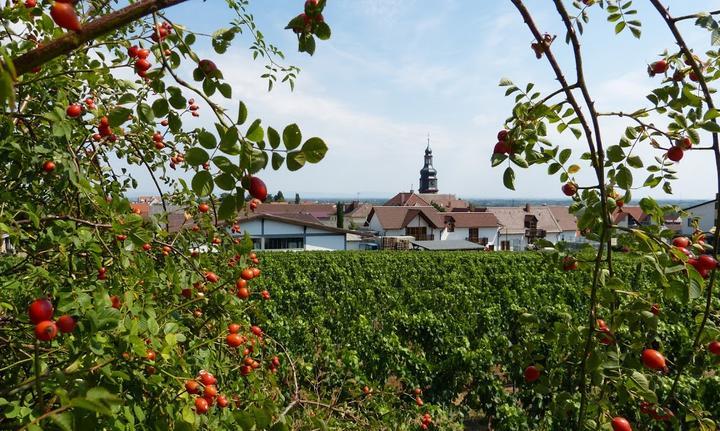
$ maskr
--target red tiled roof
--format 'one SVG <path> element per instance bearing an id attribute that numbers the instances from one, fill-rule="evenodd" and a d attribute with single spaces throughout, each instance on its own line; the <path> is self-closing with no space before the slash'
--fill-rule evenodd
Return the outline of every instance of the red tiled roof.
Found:
<path id="1" fill-rule="evenodd" d="M 385 229 L 400 229 L 408 226 L 410 222 L 419 216 L 425 219 L 432 227 L 437 228 L 444 226 L 444 220 L 438 211 L 433 207 L 416 207 L 394 206 L 374 206 L 368 217 L 368 221 L 376 216 L 381 226 Z"/>
<path id="2" fill-rule="evenodd" d="M 501 230 L 502 234 L 521 234 L 525 233 L 525 218 L 528 214 L 536 217 L 537 221 L 537 229 L 541 229 L 550 232 L 558 233 L 562 231 L 558 223 L 549 208 L 541 206 L 542 207 L 530 207 L 528 212 L 525 207 L 488 207 L 487 212 L 495 214 L 502 228 Z"/>
<path id="3" fill-rule="evenodd" d="M 414 193 L 409 193 L 401 192 L 392 197 L 392 198 L 383 204 L 383 206 L 430 206 L 430 203 L 424 200 L 418 195 Z"/>
<path id="4" fill-rule="evenodd" d="M 296 215 L 279 215 L 269 214 L 256 214 L 246 217 L 242 217 L 237 220 L 237 222 L 242 228 L 242 224 L 252 220 L 261 219 L 271 220 L 279 222 L 301 226 L 305 226 L 336 233 L 348 233 L 357 234 L 356 231 L 327 226 L 317 222 L 312 222 L 294 217 Z"/>
<path id="5" fill-rule="evenodd" d="M 451 218 L 454 222 L 456 228 L 470 228 L 491 227 L 495 227 L 499 226 L 497 217 L 493 213 L 485 212 L 453 212 L 449 213 L 439 213 L 447 219 Z"/>
<path id="6" fill-rule="evenodd" d="M 548 207 L 555 218 L 560 227 L 562 231 L 577 231 L 577 220 L 575 216 L 569 212 L 569 207 L 563 206 L 548 206 Z"/>
<path id="7" fill-rule="evenodd" d="M 334 204 L 305 204 L 267 203 L 259 204 L 255 211 L 256 214 L 265 214 L 284 215 L 292 213 L 302 213 L 311 214 L 315 217 L 321 219 L 330 217 L 336 213 L 336 208 Z"/>
<path id="8" fill-rule="evenodd" d="M 457 208 L 468 208 L 469 206 L 468 202 L 457 198 L 454 194 L 432 194 L 426 193 L 424 194 L 419 194 L 420 198 L 427 202 L 431 204 L 434 203 L 443 207 L 451 210 Z"/>
<path id="9" fill-rule="evenodd" d="M 614 219 L 614 223 L 619 223 L 629 216 L 639 223 L 644 221 L 647 217 L 640 207 L 625 206 L 616 210 L 613 217 Z"/>

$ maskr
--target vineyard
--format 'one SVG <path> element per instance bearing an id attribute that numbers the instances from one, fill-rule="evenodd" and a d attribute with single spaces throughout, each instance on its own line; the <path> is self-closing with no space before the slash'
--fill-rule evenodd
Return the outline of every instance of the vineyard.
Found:
<path id="1" fill-rule="evenodd" d="M 499 430 L 537 429 L 542 422 L 551 428 L 564 422 L 562 416 L 546 415 L 547 408 L 562 410 L 577 402 L 577 394 L 571 391 L 574 370 L 571 359 L 580 353 L 566 350 L 581 334 L 589 275 L 583 271 L 563 272 L 542 254 L 414 253 L 340 253 L 266 253 L 261 257 L 265 275 L 256 288 L 271 288 L 274 297 L 263 315 L 269 330 L 296 355 L 302 380 L 328 394 L 347 376 L 353 376 L 356 387 L 345 388 L 344 397 L 358 396 L 362 385 L 378 385 L 374 390 L 384 393 L 383 402 L 399 396 L 391 405 L 411 414 L 413 405 L 412 388 L 423 388 L 423 399 L 455 419 L 481 416 Z M 649 303 L 634 303 L 622 319 L 641 321 L 646 342 L 682 355 L 692 342 L 684 324 L 702 309 L 699 299 L 686 306 L 680 301 L 658 301 L 660 320 Z M 669 377 L 646 378 L 632 374 L 624 376 L 627 392 L 618 396 L 629 416 L 648 429 L 665 429 L 665 424 L 640 413 L 637 400 L 654 389 L 660 395 L 669 388 Z M 720 377 L 710 373 L 699 379 L 684 378 L 682 396 L 686 404 L 700 403 L 708 412 L 720 412 Z M 595 378 L 614 373 L 624 365 L 638 361 L 642 346 L 624 346 L 636 350 L 637 355 L 618 356 L 617 346 L 599 343 L 592 354 Z M 662 296 L 637 259 L 621 258 L 616 269 L 618 279 L 626 281 L 633 291 Z M 543 376 L 533 384 L 524 383 L 523 371 L 530 363 L 543 366 Z M 616 343 L 625 344 L 626 329 L 617 320 Z M 675 357 L 668 353 L 668 361 L 673 364 Z M 551 386 L 558 387 L 561 392 L 552 393 Z"/>

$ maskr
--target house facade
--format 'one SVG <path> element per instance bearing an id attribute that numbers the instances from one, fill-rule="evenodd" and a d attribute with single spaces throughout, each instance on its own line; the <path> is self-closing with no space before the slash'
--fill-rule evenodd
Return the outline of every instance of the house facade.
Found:
<path id="1" fill-rule="evenodd" d="M 500 226 L 497 250 L 510 251 L 520 251 L 525 250 L 539 238 L 556 244 L 560 239 L 563 231 L 549 208 L 545 206 L 533 207 L 527 205 L 523 207 L 488 207 L 486 211 L 495 215 Z"/>
<path id="2" fill-rule="evenodd" d="M 683 209 L 689 214 L 681 224 L 681 233 L 685 235 L 691 235 L 695 230 L 695 225 L 704 232 L 709 232 L 713 228 L 716 215 L 716 200 L 712 200 L 690 207 Z"/>
<path id="3" fill-rule="evenodd" d="M 373 208 L 368 216 L 366 226 L 380 237 L 412 237 L 414 241 L 467 241 L 491 248 L 495 247 L 498 237 L 499 226 L 497 218 L 492 213 L 474 212 L 456 212 L 450 213 L 437 211 L 434 207 L 428 206 L 424 207 L 378 206 Z"/>
<path id="4" fill-rule="evenodd" d="M 351 231 L 328 226 L 299 217 L 290 217 L 267 214 L 256 214 L 249 217 L 239 219 L 236 224 L 241 228 L 234 235 L 241 237 L 247 233 L 253 241 L 254 249 L 260 250 L 346 250 L 359 248 L 359 236 Z"/>

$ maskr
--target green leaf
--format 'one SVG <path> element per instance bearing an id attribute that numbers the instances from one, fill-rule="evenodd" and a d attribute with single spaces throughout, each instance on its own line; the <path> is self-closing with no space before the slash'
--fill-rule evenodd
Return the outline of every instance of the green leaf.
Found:
<path id="1" fill-rule="evenodd" d="M 507 167 L 503 175 L 503 182 L 505 186 L 505 187 L 511 190 L 515 190 L 514 184 L 515 178 L 515 174 L 512 168 L 511 167 Z"/>
<path id="2" fill-rule="evenodd" d="M 314 34 L 321 40 L 326 40 L 330 39 L 331 35 L 331 30 L 328 24 L 324 23 L 325 22 L 321 22 L 316 24 L 314 30 Z"/>
<path id="3" fill-rule="evenodd" d="M 223 190 L 230 191 L 235 189 L 236 183 L 236 179 L 231 175 L 227 173 L 223 173 L 215 177 L 215 184 Z"/>
<path id="4" fill-rule="evenodd" d="M 222 171 L 226 173 L 236 175 L 236 177 L 239 176 L 239 168 L 234 164 L 226 157 L 222 156 L 215 156 L 212 160 L 215 165 Z"/>
<path id="5" fill-rule="evenodd" d="M 225 153 L 231 155 L 236 155 L 240 154 L 241 148 L 240 150 L 238 131 L 236 127 L 232 127 L 228 129 L 222 138 L 219 148 Z"/>
<path id="6" fill-rule="evenodd" d="M 633 183 L 633 178 L 632 173 L 626 166 L 622 165 L 617 169 L 615 177 L 617 183 L 619 187 L 626 190 L 631 188 Z"/>
<path id="7" fill-rule="evenodd" d="M 160 98 L 162 99 L 158 99 L 153 103 L 152 108 L 155 117 L 163 117 L 167 115 L 169 111 L 168 100 Z"/>
<path id="8" fill-rule="evenodd" d="M 290 171 L 296 171 L 303 167 L 306 161 L 305 154 L 301 151 L 296 151 L 287 153 L 287 166 Z"/>
<path id="9" fill-rule="evenodd" d="M 618 145 L 612 145 L 607 148 L 607 157 L 610 162 L 617 163 L 621 161 L 625 158 L 625 154 L 623 149 Z"/>
<path id="10" fill-rule="evenodd" d="M 170 86 L 172 87 L 167 87 L 167 91 L 170 95 L 169 101 L 171 106 L 176 109 L 185 109 L 187 106 L 187 101 L 183 95 L 181 90 L 179 88 Z"/>
<path id="11" fill-rule="evenodd" d="M 572 153 L 572 149 L 566 148 L 561 151 L 558 158 L 559 162 L 562 164 L 566 163 L 570 157 Z"/>
<path id="12" fill-rule="evenodd" d="M 642 160 L 639 156 L 631 156 L 627 158 L 627 161 L 628 165 L 634 168 L 641 168 L 644 166 Z"/>
<path id="13" fill-rule="evenodd" d="M 214 188 L 214 184 L 212 176 L 208 171 L 199 171 L 193 178 L 191 183 L 193 191 L 200 197 L 209 196 L 212 192 Z"/>
<path id="14" fill-rule="evenodd" d="M 285 159 L 283 156 L 278 153 L 272 153 L 272 157 L 271 162 L 273 170 L 279 170 L 282 165 Z"/>
<path id="15" fill-rule="evenodd" d="M 230 99 L 232 96 L 232 88 L 230 84 L 226 83 L 221 83 L 223 84 L 218 85 L 218 89 L 221 94 L 226 98 Z"/>
<path id="16" fill-rule="evenodd" d="M 199 143 L 205 148 L 210 149 L 215 149 L 217 146 L 217 140 L 213 134 L 205 130 L 200 130 L 197 135 Z"/>
<path id="17" fill-rule="evenodd" d="M 193 147 L 186 151 L 185 156 L 185 161 L 192 166 L 198 166 L 208 162 L 209 158 L 208 153 L 204 149 L 197 147 Z"/>
<path id="18" fill-rule="evenodd" d="M 291 124 L 286 127 L 283 131 L 283 141 L 284 145 L 287 150 L 292 150 L 298 147 L 301 143 L 302 137 L 301 132 L 299 128 L 296 124 Z"/>
<path id="19" fill-rule="evenodd" d="M 269 143 L 272 149 L 277 149 L 281 143 L 281 139 L 279 133 L 273 128 L 268 126 L 267 131 L 267 135 Z"/>
<path id="20" fill-rule="evenodd" d="M 262 141 L 264 138 L 264 131 L 261 125 L 261 119 L 256 119 L 250 126 L 246 134 L 246 138 L 251 141 L 256 142 Z"/>
<path id="21" fill-rule="evenodd" d="M 153 123 L 155 119 L 152 108 L 147 103 L 140 103 L 137 108 L 138 118 L 142 121 L 146 123 Z"/>
<path id="22" fill-rule="evenodd" d="M 117 107 L 107 114 L 110 127 L 117 127 L 128 121 L 128 117 L 132 114 L 132 110 L 128 108 L 121 107 Z"/>
<path id="23" fill-rule="evenodd" d="M 326 145 L 323 140 L 317 137 L 314 137 L 307 140 L 302 146 L 301 150 L 305 155 L 306 161 L 310 163 L 317 163 L 321 161 L 324 157 L 328 149 Z"/>
<path id="24" fill-rule="evenodd" d="M 239 106 L 238 117 L 237 124 L 240 125 L 244 124 L 247 119 L 248 113 L 247 107 L 246 106 L 243 101 L 240 101 Z"/>
<path id="25" fill-rule="evenodd" d="M 235 197 L 231 194 L 226 194 L 222 199 L 220 206 L 218 210 L 218 218 L 225 220 L 233 219 L 235 215 Z"/>
<path id="26" fill-rule="evenodd" d="M 207 97 L 211 96 L 215 93 L 216 87 L 216 86 L 215 82 L 211 79 L 208 78 L 203 80 L 203 91 Z"/>

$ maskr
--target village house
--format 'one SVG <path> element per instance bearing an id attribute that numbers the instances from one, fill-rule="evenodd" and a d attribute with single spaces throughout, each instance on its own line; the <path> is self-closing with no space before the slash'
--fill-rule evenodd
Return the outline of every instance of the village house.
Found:
<path id="1" fill-rule="evenodd" d="M 290 214 L 278 215 L 261 213 L 238 219 L 236 223 L 240 229 L 234 235 L 241 237 L 247 233 L 253 241 L 254 249 L 259 250 L 355 250 L 359 249 L 361 238 L 356 232 L 329 226 L 319 223 L 317 219 L 310 214 Z"/>
<path id="2" fill-rule="evenodd" d="M 683 209 L 688 215 L 688 216 L 683 224 L 682 222 L 681 233 L 685 235 L 691 235 L 695 230 L 695 224 L 702 232 L 710 232 L 713 227 L 714 227 L 716 214 L 716 200 L 712 200 Z"/>
<path id="3" fill-rule="evenodd" d="M 565 232 L 570 236 L 570 232 L 563 230 L 549 207 L 541 206 L 534 207 L 528 204 L 524 207 L 488 207 L 486 211 L 496 216 L 500 226 L 497 250 L 516 251 L 525 250 L 539 238 L 556 244 Z"/>

